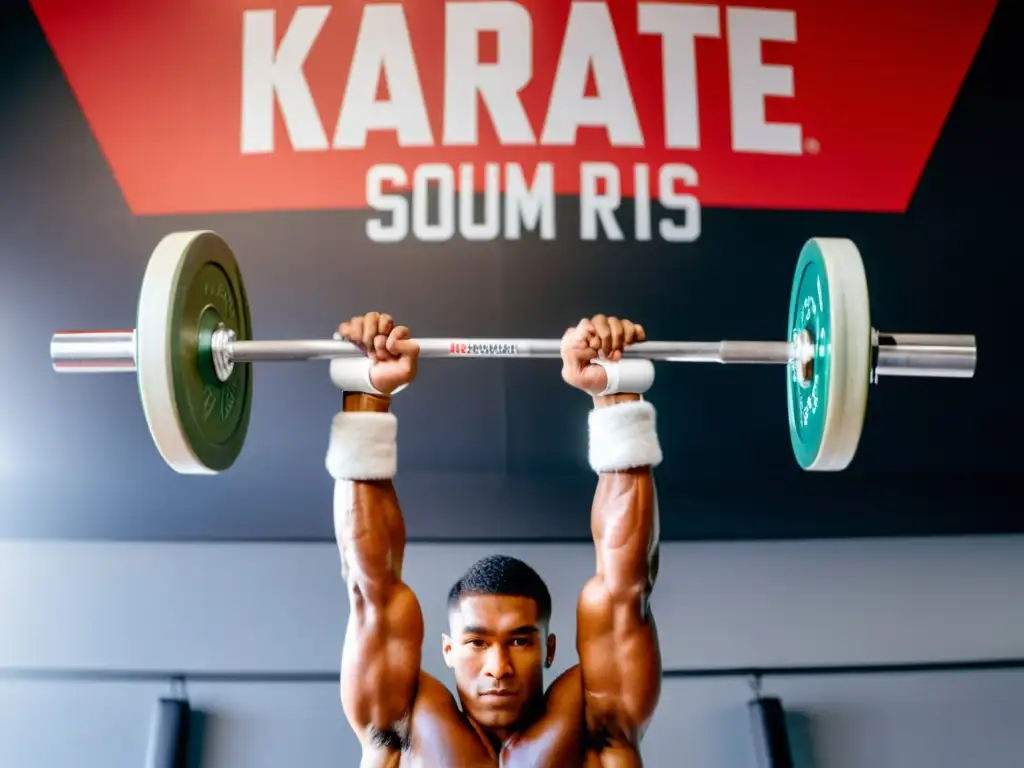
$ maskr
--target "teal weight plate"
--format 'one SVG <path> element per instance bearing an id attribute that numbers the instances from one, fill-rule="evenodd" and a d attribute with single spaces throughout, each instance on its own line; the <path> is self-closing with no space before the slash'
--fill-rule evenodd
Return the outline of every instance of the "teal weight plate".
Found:
<path id="1" fill-rule="evenodd" d="M 810 468 L 818 457 L 825 438 L 826 419 L 828 411 L 832 371 L 831 349 L 832 345 L 832 307 L 830 303 L 829 278 L 824 257 L 817 243 L 810 241 L 801 250 L 793 280 L 790 297 L 788 338 L 791 342 L 806 330 L 814 342 L 813 373 L 807 381 L 801 382 L 798 376 L 798 362 L 787 365 L 788 407 L 791 444 L 798 463 L 804 469 Z"/>

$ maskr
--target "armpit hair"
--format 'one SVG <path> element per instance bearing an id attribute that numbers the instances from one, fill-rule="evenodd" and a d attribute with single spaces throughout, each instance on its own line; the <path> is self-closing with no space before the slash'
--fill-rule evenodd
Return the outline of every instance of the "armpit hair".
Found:
<path id="1" fill-rule="evenodd" d="M 411 747 L 411 737 L 410 718 L 407 716 L 385 728 L 378 728 L 371 725 L 368 729 L 370 743 L 375 747 L 392 752 L 407 752 Z"/>
<path id="2" fill-rule="evenodd" d="M 585 745 L 590 752 L 599 753 L 611 746 L 612 740 L 610 731 L 605 725 L 587 727 L 585 738 Z"/>

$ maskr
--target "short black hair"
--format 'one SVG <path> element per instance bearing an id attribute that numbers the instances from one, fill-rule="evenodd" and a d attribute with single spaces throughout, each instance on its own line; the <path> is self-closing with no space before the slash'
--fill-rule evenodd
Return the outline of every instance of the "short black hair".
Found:
<path id="1" fill-rule="evenodd" d="M 462 597 L 477 595 L 495 595 L 525 597 L 533 600 L 537 604 L 539 617 L 544 623 L 550 619 L 552 607 L 550 593 L 544 581 L 536 571 L 524 562 L 509 556 L 497 554 L 485 557 L 472 564 L 450 589 L 448 596 L 448 612 L 458 609 Z"/>

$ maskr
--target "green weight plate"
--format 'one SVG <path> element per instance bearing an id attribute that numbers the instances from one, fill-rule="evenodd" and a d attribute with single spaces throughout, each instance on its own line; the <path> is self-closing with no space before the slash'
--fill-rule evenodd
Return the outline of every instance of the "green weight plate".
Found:
<path id="1" fill-rule="evenodd" d="M 815 237 L 806 243 L 799 257 L 792 285 L 789 312 L 789 340 L 806 342 L 807 356 L 787 365 L 787 396 L 791 444 L 798 463 L 806 471 L 833 471 L 845 469 L 855 456 L 863 426 L 871 371 L 871 330 L 869 301 L 865 271 L 859 251 L 851 240 Z"/>
<path id="2" fill-rule="evenodd" d="M 235 331 L 236 340 L 252 339 L 251 318 L 243 280 L 233 253 L 223 239 L 209 231 L 171 233 L 156 246 L 147 268 L 140 294 L 136 334 L 138 381 L 145 414 L 152 438 L 165 461 L 180 474 L 214 474 L 228 469 L 241 453 L 249 425 L 252 403 L 252 365 L 236 365 L 225 382 L 215 375 L 210 347 L 212 334 L 219 326 Z"/>

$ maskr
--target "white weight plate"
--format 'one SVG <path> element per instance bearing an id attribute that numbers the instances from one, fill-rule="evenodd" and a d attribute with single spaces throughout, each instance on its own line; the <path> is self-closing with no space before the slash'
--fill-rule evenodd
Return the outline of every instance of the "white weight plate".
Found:
<path id="1" fill-rule="evenodd" d="M 154 443 L 166 463 L 177 473 L 196 475 L 216 474 L 230 466 L 241 451 L 248 425 L 251 402 L 251 366 L 237 366 L 227 381 L 219 381 L 212 372 L 212 360 L 203 359 L 202 340 L 221 324 L 237 332 L 239 339 L 250 339 L 247 300 L 235 260 L 226 243 L 212 231 L 173 232 L 162 239 L 155 248 L 145 272 L 139 298 L 136 337 L 137 380 L 145 416 Z"/>

